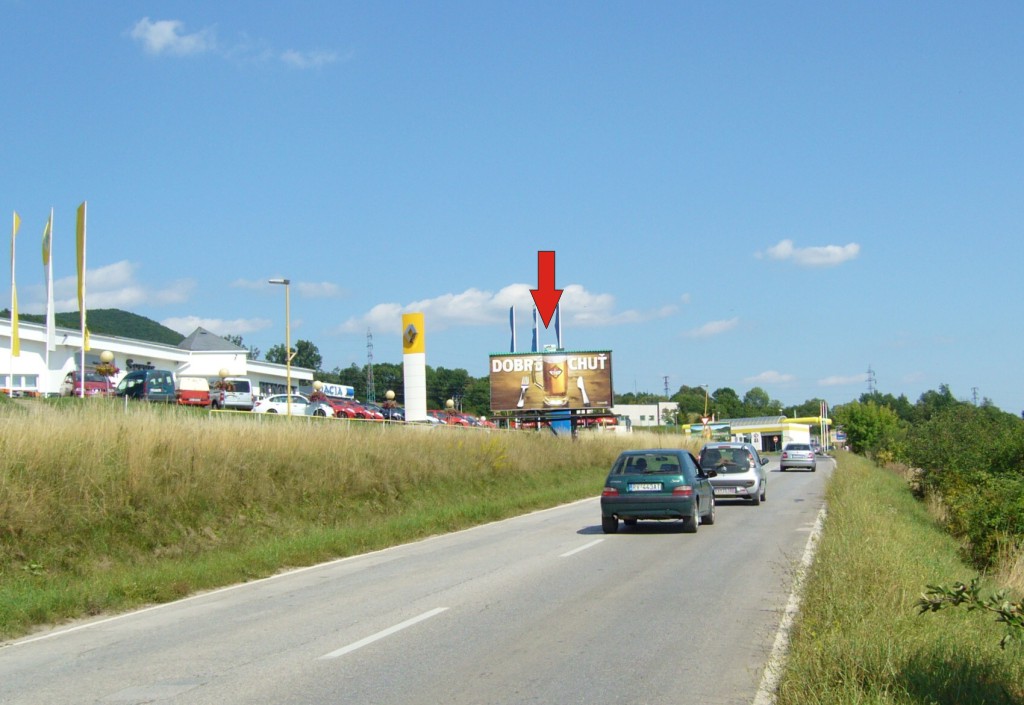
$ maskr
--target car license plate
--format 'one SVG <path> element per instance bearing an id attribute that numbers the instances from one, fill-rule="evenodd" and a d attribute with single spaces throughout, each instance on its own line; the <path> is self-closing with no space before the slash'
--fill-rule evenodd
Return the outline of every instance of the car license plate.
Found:
<path id="1" fill-rule="evenodd" d="M 737 491 L 737 489 L 733 487 L 721 487 L 715 489 L 715 492 L 721 494 L 735 494 Z"/>
<path id="2" fill-rule="evenodd" d="M 630 483 L 627 488 L 631 492 L 660 491 L 662 488 L 662 483 Z"/>

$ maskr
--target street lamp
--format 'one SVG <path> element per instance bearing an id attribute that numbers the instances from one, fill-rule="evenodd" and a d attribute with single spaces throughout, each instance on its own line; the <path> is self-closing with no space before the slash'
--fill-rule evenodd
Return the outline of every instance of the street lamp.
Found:
<path id="1" fill-rule="evenodd" d="M 291 365 L 292 355 L 290 347 L 290 280 L 282 278 L 268 279 L 268 283 L 272 284 L 283 285 L 285 289 L 286 323 L 286 394 L 286 412 L 289 417 L 291 414 Z"/>

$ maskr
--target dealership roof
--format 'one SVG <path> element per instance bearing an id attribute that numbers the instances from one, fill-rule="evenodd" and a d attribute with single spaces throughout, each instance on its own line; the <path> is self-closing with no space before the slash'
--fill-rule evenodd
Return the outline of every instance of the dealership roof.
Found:
<path id="1" fill-rule="evenodd" d="M 178 344 L 178 347 L 187 350 L 197 352 L 248 352 L 248 350 L 199 326 L 195 331 Z"/>

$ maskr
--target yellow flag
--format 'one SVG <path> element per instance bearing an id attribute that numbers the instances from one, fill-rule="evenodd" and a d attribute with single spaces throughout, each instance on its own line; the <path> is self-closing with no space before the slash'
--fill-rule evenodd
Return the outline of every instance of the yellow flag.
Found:
<path id="1" fill-rule="evenodd" d="M 20 216 L 14 211 L 13 216 L 12 238 L 11 247 L 11 284 L 12 288 L 11 293 L 12 302 L 11 307 L 11 354 L 14 358 L 20 356 L 20 343 L 18 325 L 18 316 L 17 297 L 15 281 L 15 238 L 20 226 Z M 11 386 L 13 392 L 13 379 Z"/>
<path id="2" fill-rule="evenodd" d="M 85 253 L 86 241 L 86 208 L 87 202 L 83 202 L 77 209 L 76 238 L 77 254 L 78 294 L 83 342 L 83 348 L 86 352 L 90 349 L 89 340 L 89 334 L 86 322 L 85 285 L 86 257 Z"/>
<path id="3" fill-rule="evenodd" d="M 42 242 L 42 257 L 43 265 L 46 266 L 50 264 L 51 246 L 52 212 L 51 215 L 46 224 L 44 230 Z"/>

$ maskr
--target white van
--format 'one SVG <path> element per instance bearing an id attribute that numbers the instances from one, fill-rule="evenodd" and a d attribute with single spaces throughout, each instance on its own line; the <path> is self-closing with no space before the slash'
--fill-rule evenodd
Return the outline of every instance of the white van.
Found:
<path id="1" fill-rule="evenodd" d="M 210 393 L 212 409 L 222 409 L 252 411 L 256 399 L 256 394 L 249 378 L 245 377 L 227 377 L 222 381 L 227 383 L 227 389 L 219 389 L 220 379 L 210 381 Z"/>
<path id="2" fill-rule="evenodd" d="M 200 377 L 192 377 L 184 376 L 178 378 L 176 392 L 178 404 L 184 405 L 208 407 L 211 403 L 210 386 L 207 379 Z"/>

